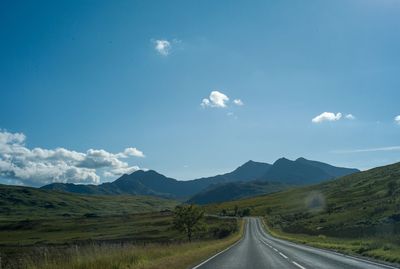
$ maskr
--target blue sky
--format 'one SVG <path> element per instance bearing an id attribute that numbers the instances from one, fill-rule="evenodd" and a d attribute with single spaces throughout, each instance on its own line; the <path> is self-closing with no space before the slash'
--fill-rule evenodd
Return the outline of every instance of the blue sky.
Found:
<path id="1" fill-rule="evenodd" d="M 144 168 L 150 168 L 177 179 L 188 179 L 230 171 L 248 160 L 271 162 L 283 156 L 293 159 L 301 156 L 338 165 L 363 169 L 400 161 L 400 121 L 394 120 L 400 113 L 400 2 L 395 0 L 374 0 L 316 1 L 20 1 L 1 1 L 0 6 L 0 129 L 0 174 L 3 182 L 19 184 L 38 185 L 49 181 L 78 182 L 100 182 L 116 179 L 118 172 Z M 71 152 L 77 153 L 76 158 L 62 164 Z M 27 155 L 12 155 L 11 150 L 24 151 Z M 214 104 L 209 96 L 213 91 L 218 93 Z M 48 150 L 45 156 L 34 148 Z M 240 99 L 243 105 L 235 105 L 234 99 Z M 332 113 L 313 120 L 324 112 Z M 61 173 L 53 167 L 64 167 Z M 201 105 L 205 97 L 209 105 Z M 32 175 L 26 167 L 36 170 Z M 57 148 L 65 149 L 61 155 Z M 85 174 L 83 181 L 78 175 Z"/>

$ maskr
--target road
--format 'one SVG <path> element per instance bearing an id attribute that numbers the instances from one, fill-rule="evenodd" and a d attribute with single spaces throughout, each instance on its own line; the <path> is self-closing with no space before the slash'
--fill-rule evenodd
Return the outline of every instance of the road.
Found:
<path id="1" fill-rule="evenodd" d="M 297 244 L 283 240 L 275 238 L 265 232 L 259 218 L 247 218 L 244 236 L 240 241 L 229 248 L 206 261 L 194 267 L 193 269 L 260 269 L 264 268 L 273 269 L 348 269 L 392 269 L 398 267 L 389 266 L 339 254 L 334 252 Z"/>

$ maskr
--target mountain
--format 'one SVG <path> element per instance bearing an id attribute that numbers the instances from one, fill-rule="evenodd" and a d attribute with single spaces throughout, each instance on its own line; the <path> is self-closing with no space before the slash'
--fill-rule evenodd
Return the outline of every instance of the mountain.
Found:
<path id="1" fill-rule="evenodd" d="M 251 176 L 259 178 L 256 181 L 219 183 L 220 184 L 213 184 L 193 196 L 188 202 L 191 203 L 204 204 L 215 203 L 234 200 L 258 195 L 270 193 L 284 190 L 292 186 L 314 184 L 341 176 L 359 172 L 359 170 L 346 168 L 336 167 L 322 162 L 312 161 L 302 158 L 292 161 L 285 158 L 281 158 L 272 165 L 263 166 L 263 169 L 259 169 Z M 240 167 L 235 171 L 239 170 L 238 174 L 243 175 L 254 166 L 261 167 L 253 162 L 243 165 L 244 169 Z M 225 182 L 221 180 L 220 182 Z"/>
<path id="2" fill-rule="evenodd" d="M 211 185 L 220 183 L 255 180 L 261 177 L 268 170 L 271 165 L 259 162 L 249 161 L 244 164 L 233 171 L 225 174 L 204 178 L 186 181 L 179 181 L 175 179 L 166 177 L 153 170 L 145 171 L 139 170 L 129 175 L 125 174 L 113 182 L 109 183 L 105 183 L 98 185 L 80 185 L 69 183 L 54 183 L 40 187 L 43 189 L 85 194 L 109 195 L 116 194 L 150 195 L 168 198 L 180 199 L 184 200 L 201 191 Z"/>
<path id="3" fill-rule="evenodd" d="M 149 195 L 175 199 L 186 200 L 202 191 L 201 196 L 209 202 L 215 202 L 210 197 L 216 197 L 214 193 L 222 193 L 225 188 L 225 192 L 232 191 L 228 199 L 234 199 L 251 195 L 255 195 L 277 190 L 277 183 L 283 183 L 280 189 L 288 185 L 301 185 L 319 182 L 333 178 L 339 175 L 352 173 L 359 170 L 336 167 L 326 164 L 300 158 L 295 161 L 291 161 L 283 158 L 277 161 L 272 165 L 265 163 L 249 161 L 239 167 L 233 171 L 228 173 L 211 177 L 202 178 L 186 181 L 179 181 L 175 179 L 167 177 L 152 170 L 146 171 L 139 170 L 129 175 L 125 174 L 113 182 L 97 185 L 81 185 L 58 183 L 48 184 L 41 189 L 54 190 L 83 194 L 102 195 L 129 194 L 134 195 Z M 274 186 L 260 185 L 260 183 L 252 183 L 254 181 L 262 181 L 277 182 Z M 241 184 L 233 184 L 224 187 L 223 183 L 238 183 L 236 182 L 251 183 L 249 185 Z M 213 191 L 209 194 L 206 194 L 207 191 Z"/>
<path id="4" fill-rule="evenodd" d="M 263 180 L 276 181 L 288 184 L 295 185 L 302 185 L 313 184 L 338 177 L 354 173 L 360 170 L 354 169 L 344 168 L 332 166 L 321 162 L 313 161 L 308 160 L 303 158 L 299 158 L 294 161 L 289 160 L 285 158 L 280 158 L 282 159 L 278 159 L 262 177 Z"/>
<path id="5" fill-rule="evenodd" d="M 152 170 L 147 171 L 139 170 L 131 174 L 125 174 L 113 182 L 109 183 L 105 183 L 98 185 L 79 185 L 68 183 L 67 184 L 61 183 L 55 183 L 43 186 L 41 189 L 50 190 L 55 190 L 83 194 L 108 195 L 119 194 L 142 195 L 148 195 L 169 198 L 184 197 L 194 194 L 198 189 L 195 184 L 189 184 L 183 181 L 179 181 L 175 179 L 166 177 Z"/>
<path id="6" fill-rule="evenodd" d="M 202 205 L 212 203 L 216 203 L 235 200 L 259 195 L 271 193 L 283 190 L 288 188 L 289 186 L 285 184 L 277 182 L 259 181 L 253 181 L 249 182 L 234 182 L 226 183 L 214 184 L 208 187 L 204 190 L 196 194 L 186 202 L 191 203 L 198 204 Z"/>

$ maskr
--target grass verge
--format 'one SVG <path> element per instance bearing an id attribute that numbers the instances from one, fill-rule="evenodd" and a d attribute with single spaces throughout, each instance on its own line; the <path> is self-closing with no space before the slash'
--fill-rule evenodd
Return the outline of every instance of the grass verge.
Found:
<path id="1" fill-rule="evenodd" d="M 333 237 L 322 235 L 315 236 L 303 234 L 296 234 L 286 233 L 277 229 L 273 229 L 267 225 L 267 221 L 263 217 L 263 225 L 266 230 L 275 237 L 286 240 L 319 248 L 327 249 L 350 255 L 367 257 L 391 263 L 400 263 L 400 247 L 385 239 L 370 238 L 356 239 L 348 239 Z"/>

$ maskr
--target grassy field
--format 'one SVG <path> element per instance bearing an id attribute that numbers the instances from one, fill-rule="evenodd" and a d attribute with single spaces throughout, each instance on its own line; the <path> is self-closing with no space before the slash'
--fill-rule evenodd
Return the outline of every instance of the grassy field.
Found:
<path id="1" fill-rule="evenodd" d="M 57 217 L 65 218 L 72 217 L 80 217 L 86 215 L 104 216 L 130 214 L 143 212 L 158 211 L 174 208 L 179 202 L 170 200 L 146 196 L 128 196 L 130 195 L 100 196 L 82 195 L 53 191 L 42 190 L 34 188 L 3 185 L 0 184 L 0 222 L 7 221 L 16 221 L 30 219 L 45 219 Z"/>
<path id="2" fill-rule="evenodd" d="M 171 268 L 183 268 L 229 245 L 239 237 L 237 220 L 233 218 L 218 218 L 210 216 L 205 217 L 206 230 L 195 234 L 194 243 L 188 244 L 185 235 L 172 228 L 173 208 L 179 203 L 175 201 L 143 196 L 87 196 L 30 188 L 0 185 L 0 264 L 2 269 L 9 268 L 83 268 L 165 268 L 166 264 L 171 264 Z"/>
<path id="3" fill-rule="evenodd" d="M 209 229 L 198 235 L 193 243 L 188 243 L 183 236 L 171 229 L 170 222 L 156 225 L 157 220 L 150 221 L 156 217 L 153 213 L 138 226 L 142 230 L 139 234 L 143 241 L 136 241 L 94 242 L 86 244 L 44 245 L 20 247 L 6 247 L 0 248 L 0 252 L 3 256 L 3 268 L 23 269 L 51 269 L 55 268 L 64 269 L 108 269 L 113 268 L 117 269 L 136 268 L 186 268 L 190 265 L 194 265 L 213 254 L 225 248 L 239 239 L 242 233 L 242 223 L 235 219 L 209 217 L 205 220 Z M 158 234 L 163 234 L 163 238 L 168 240 L 161 243 L 155 243 L 158 239 L 152 237 L 156 230 Z M 145 235 L 149 236 L 146 241 L 142 239 Z M 167 216 L 165 221 L 172 216 Z M 159 230 L 161 226 L 164 231 Z"/>
<path id="4" fill-rule="evenodd" d="M 400 164 L 382 167 L 344 177 L 340 179 L 317 185 L 302 188 L 298 188 L 273 194 L 207 206 L 207 212 L 217 214 L 224 210 L 232 212 L 236 204 L 241 208 L 250 208 L 252 215 L 265 217 L 265 221 L 269 229 L 276 235 L 291 240 L 322 247 L 329 248 L 348 253 L 372 257 L 392 262 L 400 262 Z"/>

